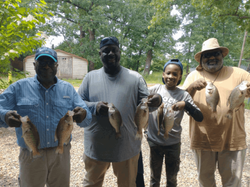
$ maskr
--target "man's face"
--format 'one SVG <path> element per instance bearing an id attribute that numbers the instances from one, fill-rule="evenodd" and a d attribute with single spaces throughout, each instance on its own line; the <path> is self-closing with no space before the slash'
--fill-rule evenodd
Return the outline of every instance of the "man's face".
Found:
<path id="1" fill-rule="evenodd" d="M 101 48 L 99 54 L 103 63 L 104 68 L 110 72 L 116 71 L 120 66 L 120 55 L 121 53 L 119 49 L 116 45 L 108 45 Z"/>
<path id="2" fill-rule="evenodd" d="M 58 65 L 57 62 L 53 62 L 55 61 L 51 58 L 46 56 L 42 56 L 37 60 L 34 63 L 35 70 L 37 74 L 38 80 L 43 83 L 44 82 L 53 82 L 56 74 L 57 73 L 57 69 Z"/>
<path id="3" fill-rule="evenodd" d="M 207 51 L 202 53 L 201 61 L 201 65 L 205 71 L 212 73 L 216 72 L 222 68 L 223 66 L 223 57 L 221 51 L 218 49 L 214 49 L 216 50 Z"/>

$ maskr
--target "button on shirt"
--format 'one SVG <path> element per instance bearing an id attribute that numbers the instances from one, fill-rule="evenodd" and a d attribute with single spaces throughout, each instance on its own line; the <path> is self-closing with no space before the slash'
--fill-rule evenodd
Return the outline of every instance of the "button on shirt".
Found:
<path id="1" fill-rule="evenodd" d="M 68 110 L 72 110 L 77 106 L 81 107 L 87 111 L 86 118 L 82 122 L 77 124 L 81 127 L 85 127 L 89 125 L 92 119 L 91 113 L 88 107 L 75 90 L 73 86 L 67 82 L 57 79 L 57 82 L 48 89 L 44 88 L 37 79 L 36 75 L 31 78 L 22 79 L 14 83 L 7 88 L 4 93 L 0 94 L 0 117 L 1 121 L 5 123 L 5 115 L 8 111 L 12 110 L 16 110 L 19 115 L 24 116 L 28 115 L 31 121 L 36 127 L 38 131 L 40 139 L 40 148 L 55 147 L 58 145 L 58 141 L 54 140 L 55 133 L 59 120 L 66 114 Z M 21 127 L 16 128 L 17 141 L 18 145 L 25 148 L 26 146 L 23 138 L 22 137 L 22 131 Z M 0 126 L 7 127 L 9 126 L 4 123 Z"/>

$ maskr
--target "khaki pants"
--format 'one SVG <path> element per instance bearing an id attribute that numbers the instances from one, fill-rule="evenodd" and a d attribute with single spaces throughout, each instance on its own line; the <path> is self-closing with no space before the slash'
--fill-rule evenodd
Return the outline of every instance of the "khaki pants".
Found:
<path id="1" fill-rule="evenodd" d="M 139 154 L 130 159 L 122 162 L 112 162 L 112 165 L 114 173 L 117 178 L 118 187 L 136 187 L 136 178 L 137 174 L 138 162 Z M 88 157 L 84 154 L 83 158 L 85 163 L 85 167 L 86 173 L 84 179 L 83 186 L 86 187 L 101 187 L 103 183 L 104 177 L 104 176 L 106 172 L 110 166 L 110 162 L 104 162 L 95 160 Z"/>
<path id="2" fill-rule="evenodd" d="M 197 150 L 193 150 L 197 167 L 199 183 L 200 183 L 200 187 L 216 187 L 215 178 L 214 173 L 216 169 L 216 165 L 218 165 L 218 169 L 221 177 L 223 186 L 228 187 L 241 187 L 241 182 L 242 174 L 244 163 L 246 153 L 246 149 L 238 151 L 228 151 L 216 152 Z"/>
<path id="3" fill-rule="evenodd" d="M 20 187 L 44 187 L 46 183 L 47 187 L 69 187 L 70 181 L 70 151 L 71 145 L 69 144 L 66 146 L 64 146 L 64 153 L 61 155 L 55 153 L 56 148 L 50 148 L 39 150 L 43 157 L 37 158 L 30 158 L 31 153 L 26 149 L 20 148 L 19 160 L 20 170 L 19 177 L 20 175 L 19 182 Z"/>

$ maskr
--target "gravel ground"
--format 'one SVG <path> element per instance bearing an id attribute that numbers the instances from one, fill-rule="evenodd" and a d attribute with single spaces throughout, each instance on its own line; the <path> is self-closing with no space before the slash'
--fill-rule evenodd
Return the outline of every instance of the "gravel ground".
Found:
<path id="1" fill-rule="evenodd" d="M 0 186 L 9 186 L 14 187 L 18 186 L 17 180 L 18 176 L 19 167 L 18 163 L 18 159 L 19 149 L 16 143 L 16 139 L 15 132 L 13 128 L 0 128 L 0 143 L 1 147 L 0 156 Z M 188 120 L 188 116 L 185 114 L 182 121 L 183 131 L 182 136 L 181 157 L 181 161 L 180 170 L 178 174 L 178 186 L 183 187 L 198 187 L 196 168 L 193 157 L 192 152 L 189 147 L 190 145 L 189 137 Z M 75 187 L 82 186 L 83 178 L 85 173 L 84 169 L 84 165 L 82 157 L 84 149 L 83 144 L 83 133 L 84 129 L 74 125 L 72 145 L 71 154 L 71 187 Z M 246 120 L 247 142 L 248 148 L 245 163 L 242 180 L 242 187 L 250 187 L 250 111 L 247 109 L 245 114 Z M 149 186 L 150 175 L 149 160 L 149 148 L 145 138 L 143 138 L 142 145 L 143 158 L 144 166 L 144 175 L 145 183 L 147 187 Z M 112 187 L 117 186 L 116 182 L 116 178 L 113 174 L 112 169 L 109 169 L 105 176 L 103 187 Z M 165 171 L 163 170 L 162 174 L 161 187 L 165 186 L 166 182 Z M 220 178 L 217 170 L 216 172 L 216 180 L 217 186 L 221 186 Z"/>

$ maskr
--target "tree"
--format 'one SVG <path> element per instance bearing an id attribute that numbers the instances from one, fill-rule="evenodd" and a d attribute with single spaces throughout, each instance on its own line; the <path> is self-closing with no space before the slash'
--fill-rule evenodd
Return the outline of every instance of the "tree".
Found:
<path id="1" fill-rule="evenodd" d="M 7 0 L 3 1 L 0 1 L 0 44 L 1 72 L 8 70 L 9 59 L 13 59 L 14 57 L 18 57 L 19 55 L 28 51 L 31 51 L 38 46 L 42 46 L 43 40 L 39 31 L 35 32 L 36 30 L 36 25 L 43 23 L 45 23 L 45 18 L 49 18 L 47 14 L 45 14 L 44 10 L 46 3 L 42 0 L 34 5 L 37 5 L 32 8 L 22 6 L 21 0 Z"/>
<path id="2" fill-rule="evenodd" d="M 148 74 L 155 52 L 169 53 L 171 54 L 173 50 L 174 41 L 172 38 L 172 33 L 179 27 L 179 23 L 176 17 L 170 16 L 168 11 L 169 18 L 163 24 L 148 28 L 151 19 L 155 12 L 155 9 L 150 4 L 151 0 L 142 0 L 136 1 L 132 0 L 116 1 L 106 1 L 102 0 L 90 1 L 81 1 L 77 0 L 67 1 L 66 0 L 58 2 L 54 0 L 47 1 L 50 7 L 50 10 L 61 19 L 59 23 L 58 20 L 54 19 L 53 25 L 56 31 L 64 36 L 66 44 L 58 46 L 59 48 L 83 57 L 94 63 L 96 69 L 102 66 L 98 55 L 100 39 L 105 36 L 115 36 L 119 39 L 122 56 L 121 64 L 126 67 L 138 71 L 144 69 Z"/>

